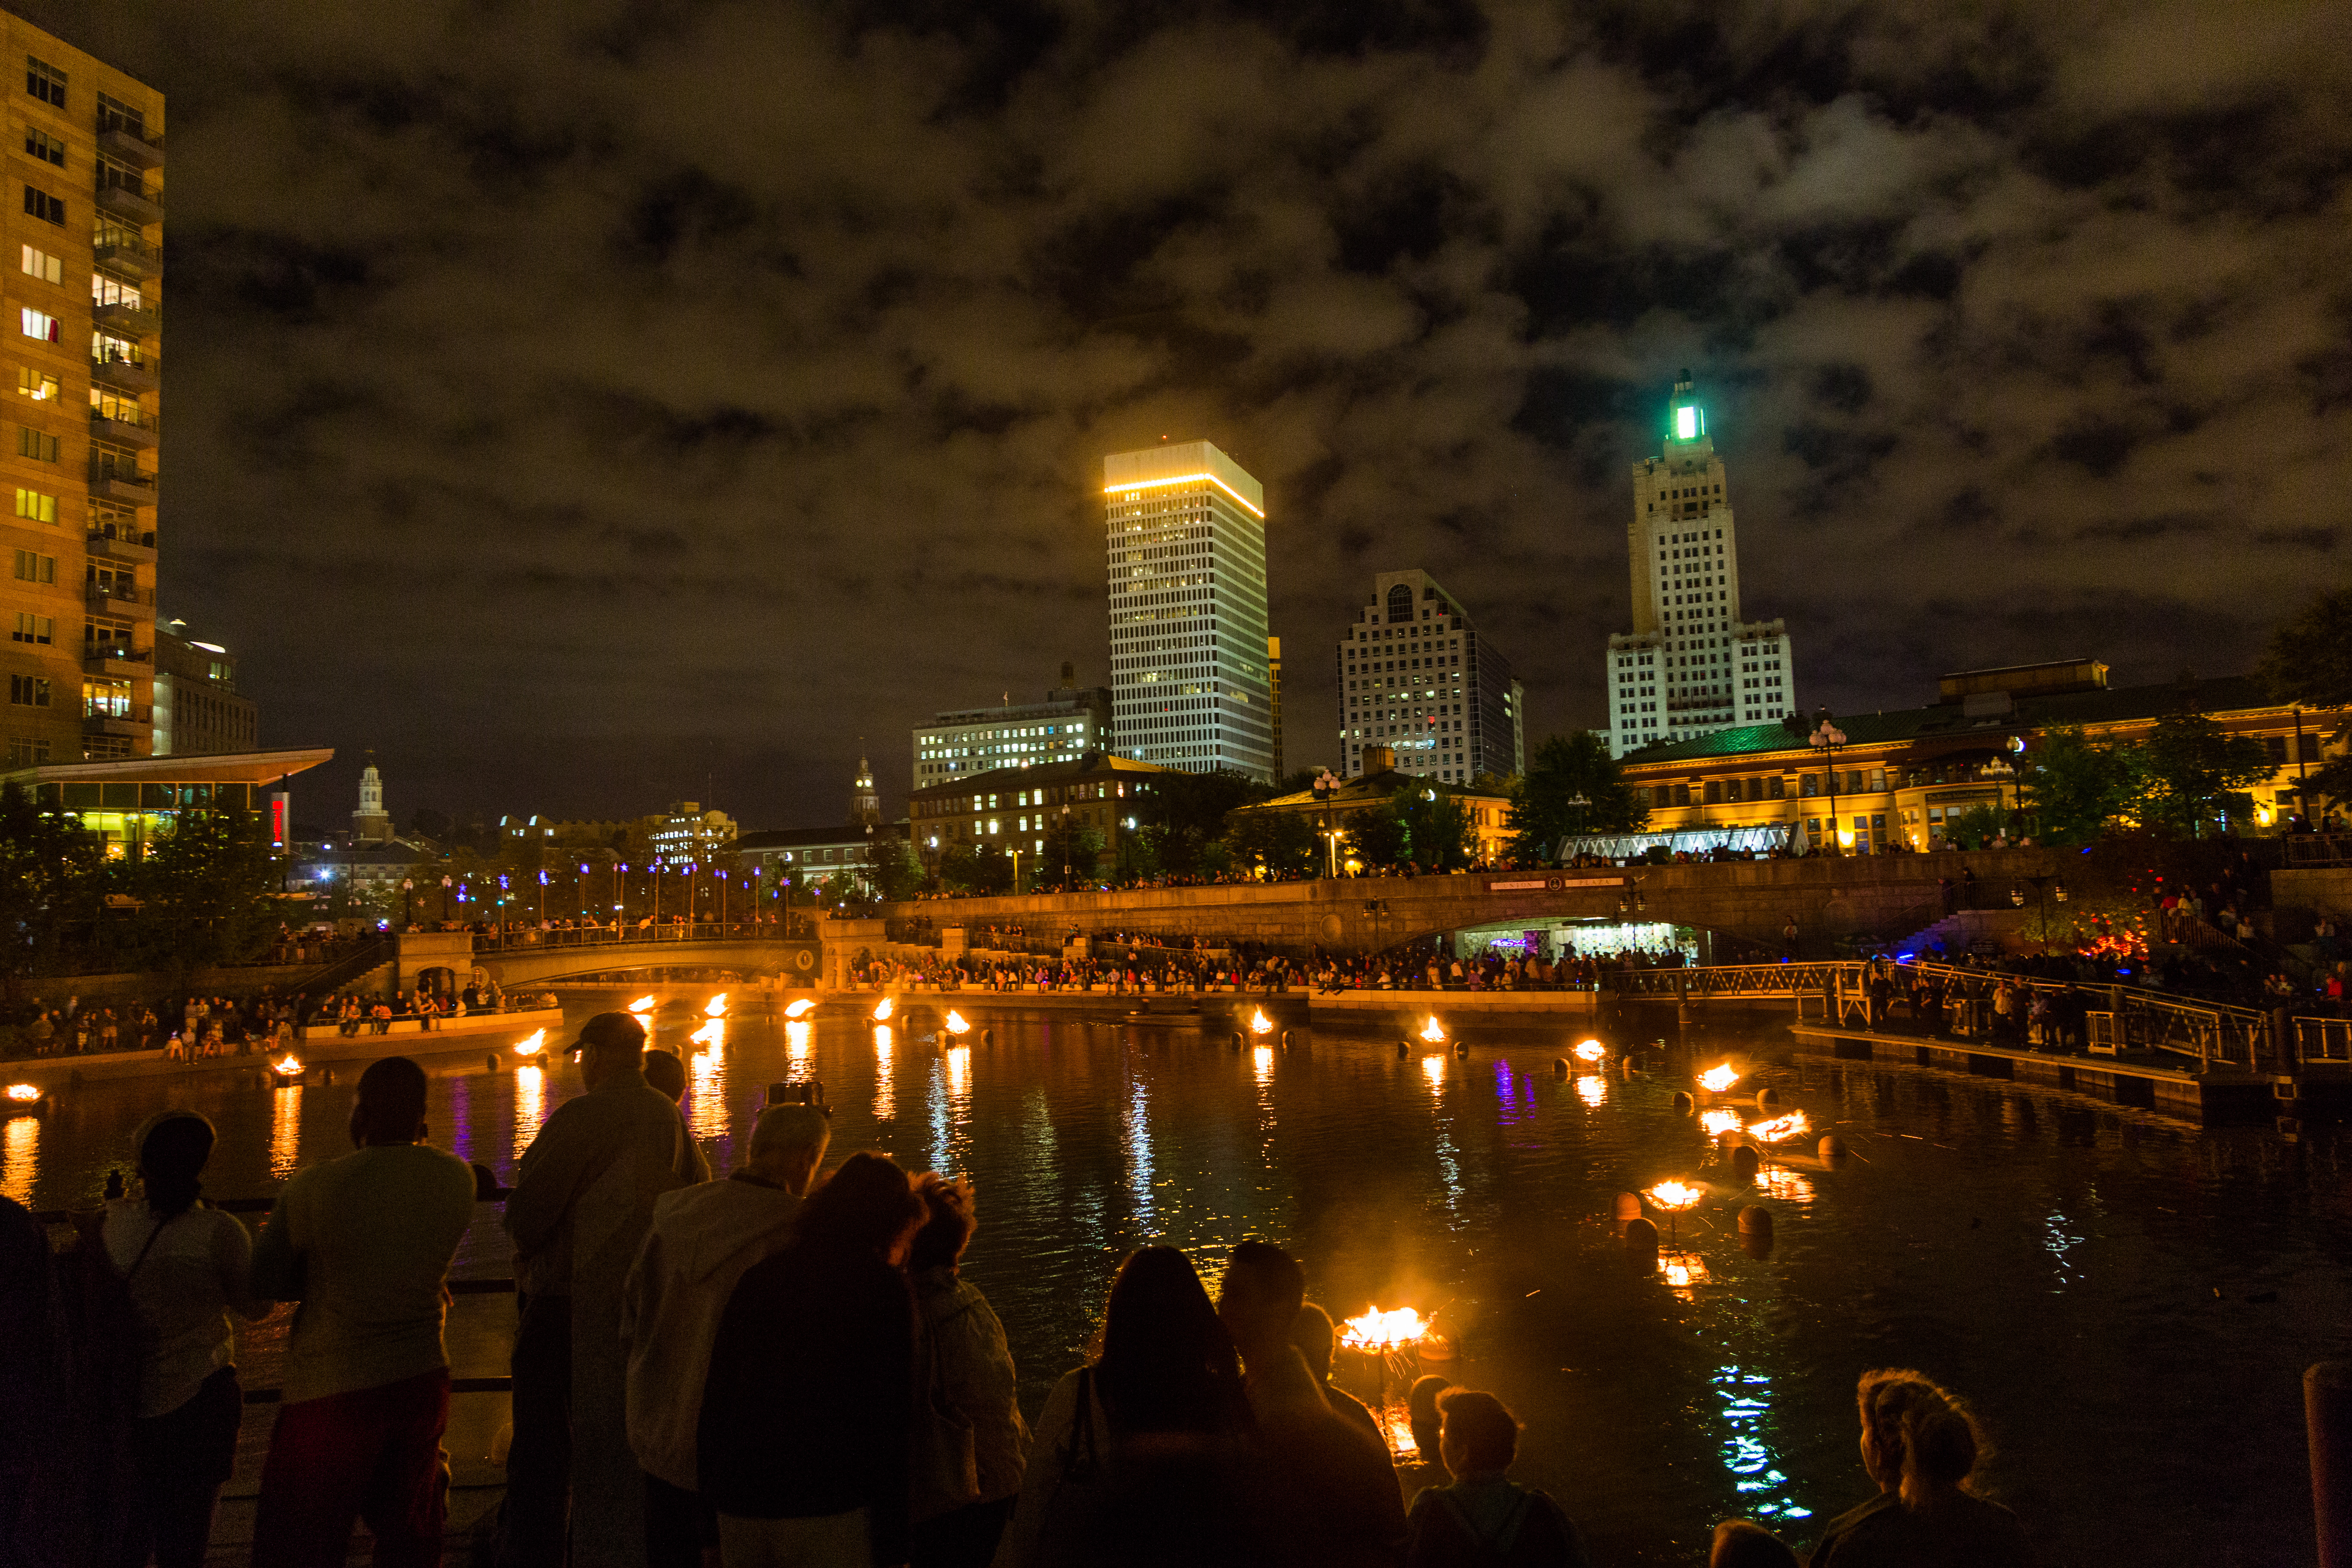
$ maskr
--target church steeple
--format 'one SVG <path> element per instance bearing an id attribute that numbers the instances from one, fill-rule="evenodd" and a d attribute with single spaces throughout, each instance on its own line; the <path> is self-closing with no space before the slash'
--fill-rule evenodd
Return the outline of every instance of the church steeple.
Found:
<path id="1" fill-rule="evenodd" d="M 352 813 L 352 840 L 355 844 L 379 844 L 390 842 L 394 837 L 393 819 L 383 807 L 383 792 L 381 778 L 371 750 L 366 752 L 367 761 L 359 784 L 359 808 Z"/>
<path id="2" fill-rule="evenodd" d="M 878 827 L 882 821 L 881 802 L 867 759 L 861 751 L 853 794 L 851 821 L 854 826 L 868 828 Z"/>

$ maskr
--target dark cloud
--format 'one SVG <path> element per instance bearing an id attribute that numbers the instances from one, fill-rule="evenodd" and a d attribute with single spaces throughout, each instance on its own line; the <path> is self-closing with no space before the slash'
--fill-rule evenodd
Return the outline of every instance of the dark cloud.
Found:
<path id="1" fill-rule="evenodd" d="M 1396 0 L 1270 7 L 570 0 L 371 7 L 242 3 L 31 14 L 172 95 L 164 605 L 238 647 L 270 741 L 378 749 L 402 805 L 605 814 L 703 793 L 762 824 L 834 816 L 863 735 L 894 798 L 905 785 L 907 729 L 931 710 L 1048 685 L 1065 658 L 1106 679 L 1097 460 L 1163 436 L 1209 435 L 1266 481 L 1292 762 L 1325 760 L 1333 709 L 1325 652 L 1377 569 L 1419 564 L 1439 574 L 1507 644 L 1541 730 L 1599 722 L 1602 639 L 1625 623 L 1626 465 L 1651 447 L 1675 370 L 1702 377 L 1742 526 L 1748 609 L 1790 619 L 1801 699 L 1843 710 L 1912 703 L 1941 669 L 2089 652 L 2134 680 L 2165 677 L 2188 636 L 2216 671 L 2245 666 L 2284 607 L 2345 574 L 2352 314 L 2336 265 L 2352 141 L 2343 8 L 1672 0 L 1532 7 Z"/>

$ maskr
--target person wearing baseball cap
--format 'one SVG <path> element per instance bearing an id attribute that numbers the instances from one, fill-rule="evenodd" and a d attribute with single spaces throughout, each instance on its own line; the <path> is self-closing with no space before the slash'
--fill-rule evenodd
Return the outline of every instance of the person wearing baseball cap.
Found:
<path id="1" fill-rule="evenodd" d="M 673 1101 L 647 1082 L 643 1068 L 646 1026 L 627 1012 L 591 1016 L 572 1044 L 586 1091 L 559 1104 L 523 1152 L 503 1221 L 515 1245 L 519 1320 L 511 1360 L 513 1423 L 499 1559 L 503 1568 L 560 1568 L 568 1559 L 574 1564 L 640 1559 L 644 1544 L 643 1481 L 626 1435 L 626 1352 L 621 1331 L 621 1306 L 630 1268 L 651 1225 L 656 1198 L 673 1188 L 709 1180 L 709 1170 Z"/>

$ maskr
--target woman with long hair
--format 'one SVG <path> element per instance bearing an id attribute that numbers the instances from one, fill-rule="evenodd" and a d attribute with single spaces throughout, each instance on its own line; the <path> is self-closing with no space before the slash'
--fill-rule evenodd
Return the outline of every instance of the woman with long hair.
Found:
<path id="1" fill-rule="evenodd" d="M 1244 1441 L 1254 1427 L 1238 1352 L 1188 1258 L 1173 1247 L 1154 1245 L 1129 1254 L 1113 1281 L 1091 1361 L 1059 1380 L 1041 1413 L 1018 1506 L 997 1559 L 998 1568 L 1053 1568 L 1112 1562 L 1137 1564 L 1251 1563 L 1263 1552 L 1244 1478 Z"/>
<path id="2" fill-rule="evenodd" d="M 914 1568 L 988 1568 L 1017 1499 L 1031 1442 L 1016 1398 L 1016 1370 L 1002 1322 L 977 1287 L 960 1277 L 960 1260 L 978 1226 L 971 1184 L 930 1173 L 919 1179 L 917 1188 L 929 1213 L 910 1247 L 907 1266 L 919 1311 L 911 1563 Z"/>
<path id="3" fill-rule="evenodd" d="M 240 1221 L 202 1202 L 200 1176 L 215 1142 L 213 1124 L 192 1110 L 168 1110 L 148 1119 L 132 1140 L 142 1193 L 107 1203 L 98 1233 L 142 1332 L 130 1445 L 138 1481 L 120 1564 L 138 1568 L 152 1552 L 158 1568 L 195 1568 L 205 1558 L 219 1489 L 231 1474 L 243 1400 L 235 1372 L 235 1334 L 230 1311 L 252 1321 L 266 1315 L 272 1304 L 253 1298 L 249 1279 L 251 1239 Z"/>
<path id="4" fill-rule="evenodd" d="M 1883 1369 L 1864 1373 L 1857 1388 L 1864 1468 L 1880 1487 L 1879 1496 L 1832 1521 L 1809 1562 L 1813 1568 L 2024 1568 L 2032 1557 L 2022 1530 L 2012 1512 L 1976 1493 L 1969 1478 L 1990 1447 L 1968 1403 L 1916 1371 Z"/>

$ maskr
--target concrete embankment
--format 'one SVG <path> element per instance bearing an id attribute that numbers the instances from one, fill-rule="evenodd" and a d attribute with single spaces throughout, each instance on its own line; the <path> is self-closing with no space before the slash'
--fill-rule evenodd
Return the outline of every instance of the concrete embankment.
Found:
<path id="1" fill-rule="evenodd" d="M 561 1006 L 521 1009 L 434 1020 L 431 1030 L 423 1029 L 418 1019 L 394 1020 L 385 1033 L 376 1034 L 373 1024 L 363 1024 L 359 1034 L 345 1037 L 332 1023 L 297 1030 L 296 1053 L 306 1068 L 316 1069 L 396 1054 L 419 1058 L 463 1054 L 470 1058 L 502 1050 L 537 1029 L 561 1030 Z M 32 1083 L 47 1090 L 82 1082 L 124 1079 L 176 1078 L 215 1072 L 257 1071 L 268 1068 L 270 1053 L 256 1041 L 247 1054 L 169 1062 L 157 1050 L 20 1058 L 5 1065 L 10 1081 Z"/>

